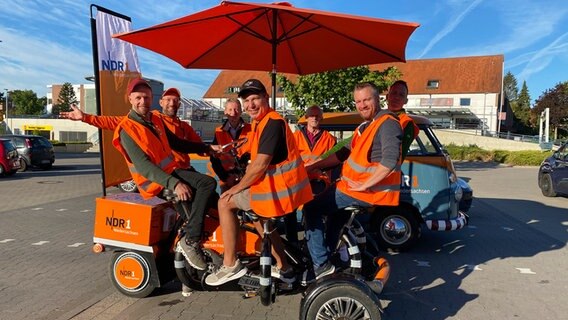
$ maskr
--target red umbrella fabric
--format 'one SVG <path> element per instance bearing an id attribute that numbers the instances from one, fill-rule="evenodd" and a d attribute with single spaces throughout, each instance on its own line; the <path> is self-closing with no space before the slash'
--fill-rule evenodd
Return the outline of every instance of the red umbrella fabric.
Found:
<path id="1" fill-rule="evenodd" d="M 363 17 L 306 9 L 296 8 L 285 2 L 271 4 L 245 3 L 224 1 L 218 6 L 180 18 L 150 27 L 114 36 L 121 39 L 163 55 L 177 62 L 186 68 L 273 71 L 273 95 L 275 71 L 302 75 L 350 67 L 384 62 L 405 61 L 405 49 L 408 39 L 418 24 Z"/>

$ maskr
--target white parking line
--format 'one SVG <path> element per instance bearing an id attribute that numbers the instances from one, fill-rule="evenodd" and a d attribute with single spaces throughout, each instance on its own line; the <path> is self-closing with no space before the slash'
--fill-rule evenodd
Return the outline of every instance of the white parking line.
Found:
<path id="1" fill-rule="evenodd" d="M 15 241 L 15 239 L 3 239 L 5 240 L 0 240 L 0 243 L 7 243 L 13 241 Z"/>
<path id="2" fill-rule="evenodd" d="M 66 246 L 69 247 L 78 247 L 85 244 L 86 243 L 75 243 L 71 245 Z"/>
<path id="3" fill-rule="evenodd" d="M 34 211 L 43 210 L 43 208 L 39 207 L 35 207 L 37 208 L 33 208 L 30 210 Z"/>
<path id="4" fill-rule="evenodd" d="M 508 227 L 503 227 L 501 228 L 505 231 L 512 231 L 515 229 Z"/>
<path id="5" fill-rule="evenodd" d="M 84 213 L 92 211 L 91 209 L 84 209 L 86 210 L 82 210 L 79 212 Z"/>
<path id="6" fill-rule="evenodd" d="M 38 246 L 46 244 L 50 242 L 51 241 L 40 241 L 38 242 L 30 244 L 32 245 L 36 245 Z"/>
<path id="7" fill-rule="evenodd" d="M 66 211 L 69 209 L 62 208 L 60 209 L 56 209 L 57 212 L 61 212 Z"/>
<path id="8" fill-rule="evenodd" d="M 537 274 L 534 272 L 529 268 L 515 268 L 515 269 L 519 270 L 521 274 Z"/>

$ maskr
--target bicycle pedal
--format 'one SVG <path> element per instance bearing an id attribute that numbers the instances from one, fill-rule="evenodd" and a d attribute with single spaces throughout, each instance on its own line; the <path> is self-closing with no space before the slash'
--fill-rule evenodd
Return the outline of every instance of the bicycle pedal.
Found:
<path id="1" fill-rule="evenodd" d="M 247 291 L 256 290 L 261 287 L 260 286 L 260 278 L 257 277 L 253 275 L 246 275 L 242 277 L 238 280 L 238 285 L 244 288 L 245 292 Z"/>
<path id="2" fill-rule="evenodd" d="M 294 286 L 293 287 L 293 283 L 288 283 L 280 281 L 278 281 L 277 287 L 278 285 L 278 290 L 284 291 L 288 291 L 293 290 Z"/>

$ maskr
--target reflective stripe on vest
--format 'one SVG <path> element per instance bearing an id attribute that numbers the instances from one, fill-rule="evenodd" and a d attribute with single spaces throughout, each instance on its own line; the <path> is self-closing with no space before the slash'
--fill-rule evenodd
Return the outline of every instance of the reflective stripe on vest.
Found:
<path id="1" fill-rule="evenodd" d="M 369 151 L 372 147 L 374 138 L 376 133 L 387 118 L 399 121 L 388 113 L 376 119 L 361 134 L 358 127 L 357 132 L 352 141 L 352 152 L 343 166 L 341 175 L 341 179 L 337 184 L 338 190 L 352 197 L 372 204 L 381 205 L 398 205 L 400 192 L 401 171 L 400 170 L 400 157 L 398 163 L 390 174 L 384 178 L 377 184 L 364 191 L 354 191 L 349 187 L 349 183 L 356 182 L 360 183 L 365 181 L 370 178 L 377 169 L 378 164 L 372 163 L 367 158 Z"/>
<path id="2" fill-rule="evenodd" d="M 269 166 L 261 180 L 254 183 L 250 188 L 250 195 L 251 207 L 258 215 L 266 217 L 276 217 L 284 215 L 291 212 L 295 209 L 313 198 L 308 176 L 299 153 L 292 133 L 285 121 L 279 114 L 271 110 L 259 122 L 255 122 L 253 126 L 253 131 L 251 135 L 251 161 L 255 161 L 258 153 L 259 143 L 262 132 L 269 120 L 273 120 L 282 121 L 285 127 L 285 134 L 287 153 L 287 158 L 279 164 Z"/>
<path id="3" fill-rule="evenodd" d="M 166 173 L 170 174 L 179 166 L 173 156 L 166 137 L 164 124 L 159 116 L 152 116 L 151 121 L 159 135 L 157 136 L 147 127 L 131 119 L 126 116 L 120 123 L 115 131 L 113 138 L 113 144 L 124 156 L 133 179 L 136 183 L 143 198 L 147 199 L 159 194 L 164 187 L 159 184 L 149 180 L 138 172 L 129 157 L 126 151 L 122 146 L 120 140 L 120 131 L 124 130 L 148 157 L 151 162 L 158 166 Z"/>

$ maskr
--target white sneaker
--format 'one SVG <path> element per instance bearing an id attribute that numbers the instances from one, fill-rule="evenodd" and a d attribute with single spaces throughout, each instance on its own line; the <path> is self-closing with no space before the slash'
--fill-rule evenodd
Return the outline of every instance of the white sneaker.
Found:
<path id="1" fill-rule="evenodd" d="M 193 291 L 192 289 L 184 284 L 182 284 L 182 296 L 185 297 L 189 297 Z"/>
<path id="2" fill-rule="evenodd" d="M 248 271 L 246 267 L 241 264 L 240 260 L 237 259 L 235 265 L 231 267 L 226 267 L 228 266 L 223 265 L 214 273 L 208 275 L 205 280 L 205 283 L 210 286 L 218 286 L 228 282 L 239 278 L 245 275 Z"/>

